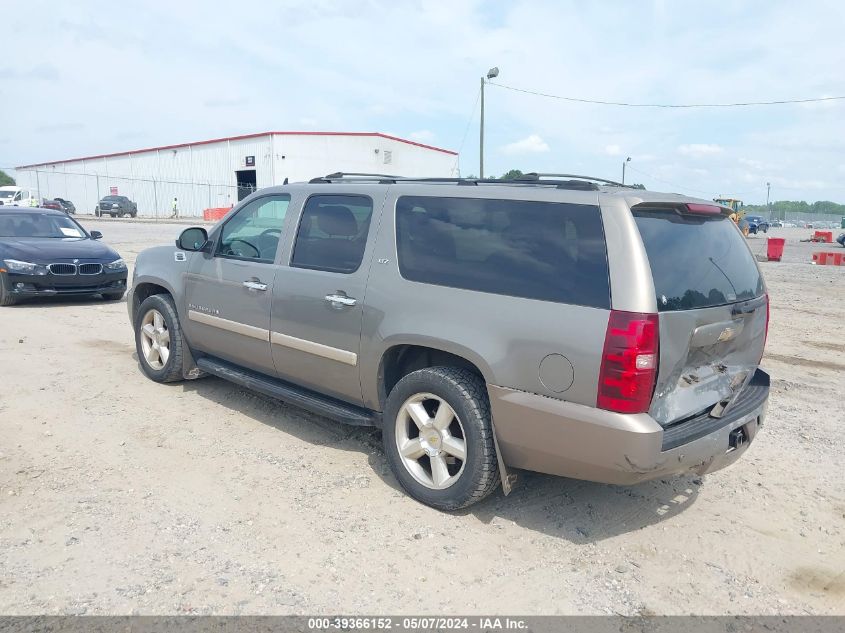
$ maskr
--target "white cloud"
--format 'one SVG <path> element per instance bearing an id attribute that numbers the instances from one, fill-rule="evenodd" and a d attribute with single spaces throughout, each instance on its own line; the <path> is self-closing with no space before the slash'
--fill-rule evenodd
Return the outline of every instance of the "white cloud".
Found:
<path id="1" fill-rule="evenodd" d="M 411 139 L 422 142 L 429 142 L 433 141 L 435 137 L 434 133 L 429 130 L 425 130 L 425 129 L 409 133 L 409 136 Z"/>
<path id="2" fill-rule="evenodd" d="M 740 157 L 738 161 L 741 164 L 750 168 L 751 169 L 759 171 L 763 169 L 763 163 L 757 160 L 744 158 Z"/>
<path id="3" fill-rule="evenodd" d="M 545 153 L 551 150 L 548 145 L 538 134 L 532 134 L 525 138 L 508 144 L 502 147 L 502 151 L 507 154 Z"/>
<path id="4" fill-rule="evenodd" d="M 830 187 L 832 184 L 816 179 L 781 179 L 780 178 L 772 180 L 772 187 L 775 188 L 781 187 L 794 190 L 821 190 Z"/>
<path id="5" fill-rule="evenodd" d="M 677 151 L 683 155 L 698 158 L 705 156 L 717 154 L 723 152 L 723 148 L 716 144 L 697 143 L 695 144 L 683 144 L 677 147 Z"/>
<path id="6" fill-rule="evenodd" d="M 4 40 L 9 50 L 26 52 L 0 61 L 0 79 L 23 83 L 22 73 L 62 94 L 60 122 L 84 125 L 58 133 L 43 128 L 56 121 L 58 109 L 53 100 L 6 100 L 4 113 L 10 122 L 0 133 L 0 166 L 275 129 L 312 129 L 408 133 L 430 131 L 440 145 L 461 151 L 460 163 L 469 174 L 478 163 L 478 76 L 493 64 L 502 64 L 499 83 L 546 93 L 612 101 L 678 103 L 772 100 L 835 94 L 842 75 L 841 25 L 845 19 L 845 3 L 826 3 L 821 20 L 818 11 L 796 12 L 789 3 L 734 3 L 724 12 L 714 12 L 701 3 L 581 3 L 575 12 L 567 2 L 517 0 L 506 9 L 477 1 L 399 3 L 380 0 L 344 4 L 327 0 L 257 0 L 234 22 L 227 13 L 203 13 L 203 38 L 185 37 L 204 5 L 196 0 L 181 3 L 147 0 L 143 13 L 118 5 L 110 11 L 82 11 L 72 3 L 4 2 L 5 22 L 18 25 Z M 760 192 L 746 201 L 765 201 L 765 182 L 786 175 L 809 188 L 788 191 L 793 198 L 845 200 L 842 184 L 843 101 L 763 107 L 680 110 L 613 107 L 563 102 L 488 86 L 486 107 L 488 152 L 486 170 L 497 174 L 519 165 L 505 150 L 526 152 L 532 168 L 560 172 L 581 161 L 580 171 L 619 180 L 624 157 L 646 186 L 677 191 L 746 191 L 743 173 Z M 102 87 L 103 77 L 131 77 L 132 90 L 107 101 L 89 99 Z M 689 46 L 691 23 L 698 41 L 736 41 L 738 48 Z M 555 149 L 533 154 L 518 142 L 531 134 L 543 140 L 528 147 Z M 286 37 L 256 38 L 253 33 L 263 29 Z M 762 168 L 739 162 L 741 156 L 762 161 Z M 242 98 L 258 85 L 262 86 L 261 98 Z M 408 72 L 419 68 L 439 68 L 442 73 Z M 562 41 L 560 23 L 571 25 Z M 284 81 L 266 82 L 267 76 L 284 77 Z M 644 29 L 659 35 L 642 39 Z M 787 38 L 791 46 L 771 46 Z M 709 176 L 691 169 L 705 166 Z M 822 178 L 831 188 L 817 189 Z"/>

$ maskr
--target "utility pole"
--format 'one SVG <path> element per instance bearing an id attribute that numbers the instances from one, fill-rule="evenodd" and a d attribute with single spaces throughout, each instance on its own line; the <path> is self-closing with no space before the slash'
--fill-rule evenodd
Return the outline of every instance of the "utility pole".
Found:
<path id="1" fill-rule="evenodd" d="M 479 172 L 479 178 L 484 179 L 484 126 L 485 108 L 484 97 L 485 79 L 483 76 L 481 79 L 480 91 L 480 119 L 479 156 L 480 163 Z M 497 77 L 499 73 L 498 67 L 493 67 L 488 72 L 486 76 L 487 80 Z"/>
<path id="2" fill-rule="evenodd" d="M 770 182 L 767 182 L 767 201 L 766 203 L 767 213 L 769 217 L 769 220 L 771 220 L 770 198 Z"/>
<path id="3" fill-rule="evenodd" d="M 625 185 L 625 180 L 626 164 L 631 161 L 631 157 L 627 157 L 625 161 L 623 161 L 622 166 L 622 179 L 621 184 Z"/>
<path id="4" fill-rule="evenodd" d="M 479 173 L 479 178 L 483 179 L 484 175 L 484 92 L 485 80 L 483 76 L 481 79 L 480 110 L 480 128 L 479 151 L 479 158 L 480 162 Z"/>

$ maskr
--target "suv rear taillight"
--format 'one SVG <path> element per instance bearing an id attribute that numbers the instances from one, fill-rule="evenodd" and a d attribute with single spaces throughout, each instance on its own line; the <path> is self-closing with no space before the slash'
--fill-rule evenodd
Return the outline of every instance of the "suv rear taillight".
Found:
<path id="1" fill-rule="evenodd" d="M 654 390 L 658 366 L 659 323 L 657 314 L 624 312 L 615 310 L 610 312 L 598 383 L 597 407 L 603 409 L 621 413 L 640 413 L 648 411 Z"/>

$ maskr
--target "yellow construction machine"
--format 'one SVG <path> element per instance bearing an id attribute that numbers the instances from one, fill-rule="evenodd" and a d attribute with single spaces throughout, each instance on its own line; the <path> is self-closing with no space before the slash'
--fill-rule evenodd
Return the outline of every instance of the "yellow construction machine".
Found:
<path id="1" fill-rule="evenodd" d="M 729 208 L 733 211 L 730 215 L 731 219 L 736 223 L 744 235 L 748 237 L 749 231 L 749 224 L 743 219 L 745 215 L 744 204 L 741 200 L 730 198 L 717 198 L 713 200 L 718 204 Z"/>

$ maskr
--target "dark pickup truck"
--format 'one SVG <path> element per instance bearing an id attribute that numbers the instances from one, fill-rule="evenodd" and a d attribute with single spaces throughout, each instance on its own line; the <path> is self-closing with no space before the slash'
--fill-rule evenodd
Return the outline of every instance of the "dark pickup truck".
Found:
<path id="1" fill-rule="evenodd" d="M 126 196 L 114 195 L 110 195 L 102 198 L 95 207 L 94 214 L 98 217 L 105 215 L 109 215 L 112 217 L 121 217 L 128 215 L 133 218 L 137 216 L 137 204 L 128 199 Z"/>

